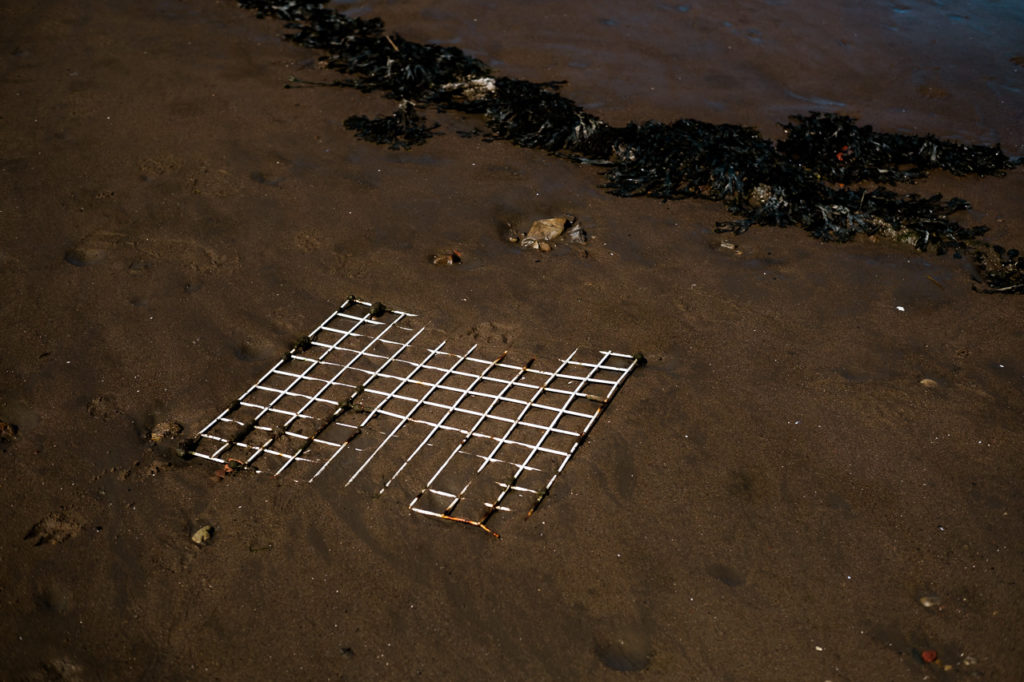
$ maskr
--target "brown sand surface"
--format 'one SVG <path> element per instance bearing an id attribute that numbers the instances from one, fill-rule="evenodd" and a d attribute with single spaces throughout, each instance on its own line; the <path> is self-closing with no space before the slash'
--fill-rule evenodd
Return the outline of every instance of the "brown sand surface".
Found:
<path id="1" fill-rule="evenodd" d="M 0 6 L 0 421 L 12 426 L 0 440 L 0 679 L 396 679 L 1017 680 L 1024 679 L 1024 473 L 1024 298 L 974 293 L 969 263 L 879 241 L 821 245 L 797 229 L 754 228 L 726 249 L 713 224 L 729 216 L 718 204 L 616 198 L 601 191 L 599 172 L 534 151 L 457 135 L 482 124 L 466 116 L 426 112 L 445 135 L 400 153 L 356 140 L 341 124 L 349 115 L 390 113 L 392 101 L 340 88 L 284 89 L 290 76 L 329 81 L 309 51 L 278 39 L 283 27 L 219 0 L 57 2 Z M 772 135 L 786 115 L 821 108 L 855 115 L 886 130 L 939 134 L 1024 155 L 1022 11 L 1004 3 L 842 2 L 815 11 L 783 2 L 414 2 L 341 3 L 359 16 L 380 16 L 407 39 L 458 45 L 505 75 L 533 80 L 566 79 L 566 94 L 608 121 L 690 118 L 754 125 Z M 416 313 L 454 341 L 551 359 L 579 347 L 644 353 L 651 362 L 628 381 L 533 518 L 507 522 L 502 538 L 408 513 L 406 499 L 242 473 L 217 480 L 211 463 L 175 457 L 175 440 L 151 441 L 153 426 L 175 421 L 193 435 L 351 293 Z M 991 225 L 995 243 L 1024 246 L 1024 172 L 1000 178 L 936 176 L 917 189 L 963 195 L 975 205 L 964 220 Z M 540 255 L 501 241 L 501 228 L 568 212 L 576 214 L 592 236 L 585 253 L 565 247 Z M 427 256 L 449 248 L 463 253 L 458 267 L 434 267 Z M 204 523 L 216 528 L 212 543 L 200 548 L 188 539 Z"/>

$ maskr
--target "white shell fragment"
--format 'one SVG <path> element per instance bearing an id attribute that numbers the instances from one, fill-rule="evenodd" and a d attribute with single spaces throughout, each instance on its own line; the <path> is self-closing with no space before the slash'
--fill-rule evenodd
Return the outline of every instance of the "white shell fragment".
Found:
<path id="1" fill-rule="evenodd" d="M 483 77 L 479 78 L 463 80 L 445 84 L 441 86 L 441 90 L 455 93 L 464 100 L 468 102 L 475 102 L 484 100 L 494 95 L 497 90 L 495 78 L 491 77 Z"/>

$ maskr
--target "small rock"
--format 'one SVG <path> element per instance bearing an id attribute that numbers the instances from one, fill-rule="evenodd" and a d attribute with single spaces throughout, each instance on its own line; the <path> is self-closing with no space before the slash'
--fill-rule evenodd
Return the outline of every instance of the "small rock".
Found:
<path id="1" fill-rule="evenodd" d="M 431 256 L 430 260 L 433 265 L 442 266 L 451 266 L 462 262 L 461 254 L 457 250 L 452 250 L 439 253 Z"/>
<path id="2" fill-rule="evenodd" d="M 928 608 L 932 608 L 941 605 L 941 600 L 938 596 L 932 595 L 925 595 L 920 598 L 919 602 L 923 607 Z"/>
<path id="3" fill-rule="evenodd" d="M 928 649 L 921 652 L 920 656 L 922 660 L 927 663 L 934 663 L 938 658 L 938 652 L 932 649 Z"/>
<path id="4" fill-rule="evenodd" d="M 567 225 L 571 222 L 564 218 L 549 218 L 535 221 L 528 230 L 526 237 L 536 241 L 550 241 L 560 236 L 564 231 Z"/>
<path id="5" fill-rule="evenodd" d="M 150 430 L 149 439 L 152 442 L 157 443 L 167 439 L 173 439 L 182 433 L 183 428 L 181 424 L 171 421 L 166 422 L 161 422 L 157 424 Z"/>
<path id="6" fill-rule="evenodd" d="M 212 537 L 214 530 L 212 525 L 207 524 L 200 528 L 191 535 L 191 541 L 201 547 L 209 543 Z"/>
<path id="7" fill-rule="evenodd" d="M 587 234 L 581 225 L 577 222 L 565 230 L 564 236 L 570 243 L 579 244 L 585 244 L 587 241 Z"/>
<path id="8" fill-rule="evenodd" d="M 579 225 L 575 216 L 568 215 L 562 218 L 551 218 L 538 220 L 533 223 L 526 234 L 520 241 L 522 247 L 548 251 L 552 248 L 552 242 L 557 239 L 563 238 L 571 243 L 584 243 L 587 235 Z"/>
<path id="9" fill-rule="evenodd" d="M 924 387 L 929 389 L 938 387 L 938 382 L 932 379 L 928 378 L 920 379 L 920 385 Z"/>

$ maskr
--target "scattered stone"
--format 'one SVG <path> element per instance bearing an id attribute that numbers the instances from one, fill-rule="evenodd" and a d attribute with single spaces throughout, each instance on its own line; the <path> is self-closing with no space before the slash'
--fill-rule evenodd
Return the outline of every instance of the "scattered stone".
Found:
<path id="1" fill-rule="evenodd" d="M 158 423 L 150 430 L 149 439 L 151 442 L 158 443 L 164 440 L 175 438 L 181 434 L 183 430 L 182 424 L 172 421 Z"/>
<path id="2" fill-rule="evenodd" d="M 920 598 L 919 601 L 922 606 L 926 608 L 931 608 L 936 607 L 941 605 L 941 600 L 938 596 L 932 595 L 925 595 Z"/>
<path id="3" fill-rule="evenodd" d="M 933 663 L 937 661 L 938 657 L 937 651 L 932 649 L 928 649 L 921 652 L 920 656 L 922 660 L 927 663 Z"/>
<path id="4" fill-rule="evenodd" d="M 580 244 L 586 242 L 586 233 L 579 224 L 575 216 L 569 215 L 564 217 L 543 219 L 533 222 L 525 236 L 518 240 L 523 248 L 532 248 L 546 252 L 552 249 L 556 240 L 561 240 Z M 510 237 L 508 241 L 514 241 Z"/>
<path id="5" fill-rule="evenodd" d="M 462 262 L 461 254 L 456 250 L 445 251 L 431 256 L 430 260 L 433 265 L 440 266 L 451 266 Z"/>
<path id="6" fill-rule="evenodd" d="M 209 543 L 212 538 L 214 531 L 213 525 L 207 524 L 200 528 L 191 535 L 191 541 L 198 546 L 202 547 Z"/>
<path id="7" fill-rule="evenodd" d="M 929 389 L 936 388 L 939 386 L 938 382 L 932 379 L 928 378 L 920 379 L 920 385 L 924 387 Z"/>
<path id="8" fill-rule="evenodd" d="M 549 241 L 554 239 L 561 235 L 570 221 L 570 219 L 560 218 L 550 218 L 534 221 L 528 231 L 526 238 L 530 240 L 539 241 Z"/>
<path id="9" fill-rule="evenodd" d="M 564 235 L 568 242 L 578 244 L 584 244 L 587 240 L 587 235 L 584 229 L 578 222 L 575 222 L 566 229 Z"/>

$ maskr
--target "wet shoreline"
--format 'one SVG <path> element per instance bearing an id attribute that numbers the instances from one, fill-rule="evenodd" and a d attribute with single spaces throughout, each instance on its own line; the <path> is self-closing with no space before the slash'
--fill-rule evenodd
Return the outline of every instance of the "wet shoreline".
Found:
<path id="1" fill-rule="evenodd" d="M 939 168 L 957 176 L 1004 176 L 1024 159 L 1009 159 L 999 148 L 942 141 L 933 136 L 877 132 L 847 116 L 819 112 L 790 116 L 782 140 L 772 145 L 753 129 L 682 118 L 668 125 L 651 121 L 614 128 L 559 93 L 565 81 L 538 83 L 496 76 L 487 66 L 455 47 L 409 41 L 388 32 L 381 18 L 350 18 L 324 4 L 249 0 L 241 4 L 261 18 L 273 17 L 285 23 L 287 39 L 319 52 L 318 64 L 342 75 L 340 81 L 294 81 L 299 86 L 342 86 L 385 95 L 401 102 L 393 115 L 374 118 L 351 116 L 344 123 L 361 138 L 397 150 L 427 142 L 439 124 L 428 124 L 415 108 L 449 109 L 482 116 L 487 125 L 485 140 L 505 140 L 603 168 L 605 190 L 619 196 L 650 196 L 662 199 L 704 198 L 723 202 L 736 219 L 717 223 L 720 230 L 742 234 L 752 225 L 799 225 L 822 241 L 847 241 L 859 234 L 882 237 L 941 254 L 951 251 L 976 263 L 985 293 L 1024 293 L 1024 264 L 1019 250 L 984 241 L 988 226 L 964 227 L 948 217 L 971 207 L 965 200 L 892 191 L 887 187 L 911 184 Z"/>

